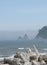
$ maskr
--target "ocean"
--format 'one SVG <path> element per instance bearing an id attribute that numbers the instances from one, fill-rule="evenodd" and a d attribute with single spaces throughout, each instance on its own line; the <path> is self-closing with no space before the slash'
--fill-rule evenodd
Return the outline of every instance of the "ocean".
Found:
<path id="1" fill-rule="evenodd" d="M 17 51 L 25 51 L 25 49 L 30 48 L 33 50 L 35 50 L 33 46 L 34 45 L 35 45 L 39 52 L 46 52 L 47 54 L 47 40 L 38 40 L 34 39 L 36 40 L 16 40 L 12 41 L 14 40 L 10 40 L 8 41 L 9 40 L 5 41 L 0 41 L 0 57 L 1 57 L 5 56 L 3 57 L 7 56 L 5 57 L 10 56 L 16 54 Z M 20 50 L 21 49 L 23 50 Z"/>

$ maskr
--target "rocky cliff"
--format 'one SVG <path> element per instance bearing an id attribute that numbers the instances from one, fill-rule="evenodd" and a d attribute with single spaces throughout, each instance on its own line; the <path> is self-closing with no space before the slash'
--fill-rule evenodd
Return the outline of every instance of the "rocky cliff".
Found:
<path id="1" fill-rule="evenodd" d="M 40 38 L 47 39 L 47 26 L 45 26 L 41 29 L 40 29 L 38 34 L 37 34 L 36 38 Z"/>

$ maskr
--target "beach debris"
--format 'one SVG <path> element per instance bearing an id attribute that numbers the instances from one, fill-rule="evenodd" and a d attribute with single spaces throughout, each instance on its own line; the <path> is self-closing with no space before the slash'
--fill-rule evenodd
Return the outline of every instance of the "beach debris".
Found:
<path id="1" fill-rule="evenodd" d="M 40 54 L 38 50 L 34 44 L 33 46 L 34 48 L 37 56 L 40 56 Z"/>
<path id="2" fill-rule="evenodd" d="M 34 46 L 35 52 L 32 51 L 31 48 L 28 48 L 28 52 L 24 51 L 26 52 L 20 51 L 22 52 L 18 51 L 20 52 L 15 52 L 17 53 L 13 56 L 9 58 L 4 58 L 4 65 L 6 64 L 7 65 L 7 64 L 10 65 L 47 65 L 47 54 L 43 55 L 41 55 L 38 51 L 38 50 L 34 44 Z M 1 64 L 0 63 L 0 65 L 1 65 Z M 3 65 L 3 64 L 2 63 L 2 65 Z"/>
<path id="3" fill-rule="evenodd" d="M 10 65 L 8 64 L 4 64 L 0 63 L 0 65 Z"/>

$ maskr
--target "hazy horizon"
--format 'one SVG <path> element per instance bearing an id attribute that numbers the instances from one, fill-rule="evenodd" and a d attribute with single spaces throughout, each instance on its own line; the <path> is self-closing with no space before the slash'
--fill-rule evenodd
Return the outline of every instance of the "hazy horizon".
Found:
<path id="1" fill-rule="evenodd" d="M 12 40 L 17 38 L 19 36 L 24 36 L 24 34 L 27 34 L 30 39 L 31 37 L 31 39 L 35 37 L 35 35 L 39 32 L 37 31 L 43 27 L 43 26 L 47 26 L 47 0 L 0 0 L 0 40 L 7 40 L 12 39 Z"/>
<path id="2" fill-rule="evenodd" d="M 27 31 L 0 31 L 0 40 L 17 40 L 19 36 L 24 37 L 25 34 L 27 34 L 28 38 L 32 40 L 33 39 L 34 39 L 38 32 L 39 31 L 33 31 L 29 30 Z"/>

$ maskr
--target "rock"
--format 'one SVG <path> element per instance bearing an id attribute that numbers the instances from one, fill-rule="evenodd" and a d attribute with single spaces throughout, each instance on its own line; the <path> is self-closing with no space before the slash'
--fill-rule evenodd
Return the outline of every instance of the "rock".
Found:
<path id="1" fill-rule="evenodd" d="M 40 63 L 36 61 L 32 61 L 32 65 L 40 65 Z"/>
<path id="2" fill-rule="evenodd" d="M 36 38 L 40 38 L 47 39 L 47 26 L 45 26 L 41 29 L 40 29 L 38 34 L 37 34 Z"/>
<path id="3" fill-rule="evenodd" d="M 38 62 L 41 62 L 43 59 L 47 64 L 47 55 L 40 55 L 38 59 Z"/>
<path id="4" fill-rule="evenodd" d="M 0 62 L 0 65 L 10 65 L 8 64 L 1 64 Z"/>
<path id="5" fill-rule="evenodd" d="M 47 55 L 43 55 L 42 58 L 43 60 L 47 61 Z"/>
<path id="6" fill-rule="evenodd" d="M 29 40 L 28 35 L 26 33 L 23 38 L 23 40 Z"/>
<path id="7" fill-rule="evenodd" d="M 4 64 L 8 64 L 7 63 L 11 65 L 13 64 L 11 60 L 12 59 L 4 59 Z"/>
<path id="8" fill-rule="evenodd" d="M 41 62 L 43 60 L 41 56 L 38 57 L 38 62 Z"/>
<path id="9" fill-rule="evenodd" d="M 4 64 L 9 63 L 7 64 L 14 65 L 19 65 L 24 64 L 24 61 L 19 58 L 14 58 L 13 60 L 9 59 L 4 59 Z"/>
<path id="10" fill-rule="evenodd" d="M 31 62 L 28 61 L 23 64 L 25 65 L 32 65 Z"/>
<path id="11" fill-rule="evenodd" d="M 15 58 L 19 58 L 23 61 L 25 62 L 25 61 L 29 60 L 29 58 L 28 54 L 24 52 L 19 52 L 21 53 L 17 53 L 14 57 Z"/>
<path id="12" fill-rule="evenodd" d="M 38 58 L 35 56 L 30 56 L 29 58 L 31 63 L 32 60 L 36 60 Z"/>
<path id="13" fill-rule="evenodd" d="M 40 64 L 43 65 L 47 65 L 43 59 Z"/>

